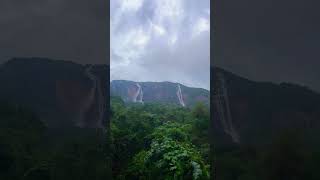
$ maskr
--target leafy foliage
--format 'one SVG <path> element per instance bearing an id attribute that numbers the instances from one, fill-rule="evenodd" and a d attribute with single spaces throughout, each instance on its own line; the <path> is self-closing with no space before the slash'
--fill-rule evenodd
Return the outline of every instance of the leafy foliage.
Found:
<path id="1" fill-rule="evenodd" d="M 207 106 L 199 104 L 192 109 L 188 109 L 173 105 L 156 103 L 150 104 L 134 104 L 126 105 L 122 102 L 117 97 L 113 97 L 111 101 L 112 114 L 111 125 L 114 152 L 113 161 L 113 172 L 116 179 L 152 179 L 209 179 L 208 150 L 209 149 L 207 136 L 209 117 L 209 112 Z"/>

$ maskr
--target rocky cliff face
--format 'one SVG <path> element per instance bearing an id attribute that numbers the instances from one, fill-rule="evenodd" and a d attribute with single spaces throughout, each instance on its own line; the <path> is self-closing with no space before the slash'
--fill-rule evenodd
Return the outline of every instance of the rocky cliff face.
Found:
<path id="1" fill-rule="evenodd" d="M 286 129 L 296 129 L 302 132 L 308 140 L 315 142 L 318 141 L 313 137 L 316 137 L 320 128 L 320 94 L 311 90 L 306 87 L 288 83 L 277 84 L 268 82 L 254 82 L 218 68 L 211 69 L 213 76 L 212 78 L 214 86 L 212 107 L 212 111 L 213 132 L 216 140 L 215 145 L 229 143 L 252 144 L 261 144 L 268 143 Z M 219 79 L 219 73 L 224 81 L 224 88 L 221 88 L 221 82 Z M 226 105 L 226 98 L 220 98 L 227 95 L 229 109 Z"/>
<path id="2" fill-rule="evenodd" d="M 292 128 L 304 130 L 308 142 L 319 143 L 316 137 L 319 135 L 320 123 L 320 94 L 302 86 L 286 83 L 277 84 L 266 82 L 254 82 L 218 68 L 212 70 L 213 97 L 212 95 L 212 121 L 215 145 L 227 143 L 238 143 L 249 144 L 266 143 L 285 129 Z M 109 67 L 101 65 L 81 65 L 66 61 L 32 58 L 19 58 L 11 60 L 4 64 L 0 65 L 0 100 L 8 101 L 12 103 L 26 106 L 35 111 L 46 124 L 50 127 L 72 126 L 97 128 L 108 126 L 108 116 L 106 112 L 108 109 Z M 110 94 L 119 96 L 126 102 L 146 103 L 150 102 L 171 103 L 189 108 L 199 101 L 210 105 L 210 92 L 204 89 L 187 87 L 181 84 L 169 82 L 138 82 L 118 80 L 110 83 Z M 224 91 L 218 83 L 217 74 L 222 74 L 227 94 L 228 104 L 223 97 L 221 103 L 216 100 L 222 96 Z"/>
<path id="3" fill-rule="evenodd" d="M 106 92 L 109 73 L 108 74 L 109 67 L 100 65 L 84 65 L 76 64 L 71 62 L 36 58 L 15 58 L 0 66 L 0 82 L 1 86 L 0 93 L 0 99 L 16 104 L 20 104 L 28 107 L 37 113 L 45 122 L 49 127 L 74 126 L 82 127 L 101 128 L 105 126 L 107 118 L 106 119 L 107 100 Z"/>
<path id="4" fill-rule="evenodd" d="M 166 82 L 137 82 L 121 80 L 115 80 L 110 83 L 110 92 L 112 96 L 120 96 L 125 102 L 146 103 L 152 102 L 167 103 L 179 105 L 183 107 L 190 107 L 194 105 L 198 102 L 202 102 L 209 105 L 209 100 L 210 92 L 207 90 L 199 88 L 194 88 L 188 87 L 178 83 Z"/>

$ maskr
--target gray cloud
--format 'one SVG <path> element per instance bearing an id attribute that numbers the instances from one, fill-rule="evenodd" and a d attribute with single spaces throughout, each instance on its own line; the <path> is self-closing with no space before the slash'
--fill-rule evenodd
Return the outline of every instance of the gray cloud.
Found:
<path id="1" fill-rule="evenodd" d="M 210 0 L 192 1 L 194 0 L 163 0 L 155 1 L 139 0 L 129 1 L 111 0 L 111 8 L 111 80 L 116 79 L 124 79 L 138 81 L 166 81 L 179 82 L 189 86 L 198 87 L 209 89 L 210 85 Z"/>
<path id="2" fill-rule="evenodd" d="M 1 28 L 0 37 L 0 63 L 12 57 L 44 57 L 75 61 L 79 63 L 93 63 L 106 64 L 107 60 L 108 34 L 109 30 L 108 23 L 108 2 L 101 0 L 37 0 L 31 1 L 9 0 L 2 0 L 0 3 L 0 24 Z"/>
<path id="3" fill-rule="evenodd" d="M 319 57 L 320 23 L 319 1 L 307 0 L 302 2 L 297 0 L 285 0 L 281 1 L 275 0 L 262 0 L 264 1 L 248 0 L 239 1 L 235 0 L 226 0 L 222 1 L 215 1 L 214 7 L 215 15 L 214 20 L 215 24 L 214 45 L 214 64 L 254 80 L 280 82 L 284 81 L 297 83 L 302 85 L 306 85 L 320 92 L 320 85 L 319 81 L 320 73 L 319 69 L 320 65 Z"/>

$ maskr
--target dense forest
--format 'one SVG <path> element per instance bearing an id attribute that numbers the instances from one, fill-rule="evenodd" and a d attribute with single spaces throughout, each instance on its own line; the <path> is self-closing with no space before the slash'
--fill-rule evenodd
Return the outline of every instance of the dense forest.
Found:
<path id="1" fill-rule="evenodd" d="M 216 147 L 214 150 L 215 179 L 224 180 L 271 180 L 282 180 L 286 179 L 295 180 L 302 180 L 306 179 L 311 180 L 316 180 L 320 179 L 320 175 L 318 172 L 318 166 L 320 159 L 320 146 L 313 146 L 307 143 L 305 136 L 306 132 L 296 129 L 288 129 L 276 135 L 278 136 L 269 144 L 258 146 L 245 144 L 226 147 Z"/>
<path id="2" fill-rule="evenodd" d="M 41 180 L 45 179 L 52 180 L 76 179 L 83 180 L 91 179 L 95 180 L 104 179 L 110 179 L 111 175 L 116 179 L 209 179 L 210 158 L 214 155 L 214 179 L 229 180 L 237 179 L 241 180 L 272 179 L 319 179 L 318 164 L 320 160 L 319 152 L 319 146 L 310 144 L 306 136 L 310 130 L 292 129 L 276 134 L 276 138 L 266 145 L 256 146 L 245 144 L 227 147 L 222 147 L 215 145 L 214 153 L 210 155 L 208 127 L 209 121 L 209 112 L 208 107 L 202 104 L 198 104 L 191 108 L 186 108 L 168 104 L 125 104 L 120 98 L 111 97 L 111 136 L 106 135 L 105 132 L 87 129 L 69 128 L 49 129 L 30 109 L 6 103 L 0 102 L 0 180 Z"/>
<path id="3" fill-rule="evenodd" d="M 191 108 L 185 108 L 177 105 L 154 103 L 147 103 L 143 104 L 139 103 L 125 104 L 120 97 L 111 97 L 111 132 L 113 156 L 112 161 L 112 172 L 115 179 L 205 179 L 209 179 L 210 175 L 209 171 L 210 167 L 209 154 L 208 127 L 210 116 L 209 110 L 206 105 L 199 103 Z"/>
<path id="4" fill-rule="evenodd" d="M 70 128 L 49 129 L 30 109 L 7 103 L 0 103 L 0 180 L 68 180 L 72 179 L 85 180 L 98 180 L 111 178 L 110 165 L 108 158 L 110 153 L 107 145 L 108 143 L 104 132 L 90 129 Z"/>
<path id="5" fill-rule="evenodd" d="M 93 179 L 110 179 L 112 174 L 113 179 L 209 179 L 209 152 L 208 133 L 209 111 L 208 107 L 202 104 L 198 104 L 189 109 L 174 105 L 164 104 L 125 104 L 120 98 L 111 97 L 111 137 L 102 131 L 90 129 L 76 128 L 62 128 L 56 129 L 48 128 L 30 109 L 7 103 L 1 103 L 0 112 L 0 179 L 7 180 L 18 180 L 22 179 L 29 180 L 45 179 L 52 180 L 77 179 L 82 180 Z"/>

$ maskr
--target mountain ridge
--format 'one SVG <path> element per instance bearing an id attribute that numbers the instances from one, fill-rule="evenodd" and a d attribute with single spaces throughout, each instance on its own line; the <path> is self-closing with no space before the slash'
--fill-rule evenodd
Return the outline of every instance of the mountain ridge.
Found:
<path id="1" fill-rule="evenodd" d="M 250 80 L 219 68 L 213 68 L 212 79 L 214 83 L 213 99 L 212 125 L 215 138 L 215 144 L 218 145 L 234 144 L 234 139 L 227 133 L 234 128 L 234 133 L 239 135 L 239 144 L 249 144 L 253 145 L 270 143 L 280 133 L 287 129 L 297 129 L 304 132 L 305 138 L 313 143 L 317 143 L 313 137 L 320 128 L 320 122 L 317 117 L 320 117 L 320 94 L 307 87 L 292 83 L 282 82 L 283 83 L 265 82 L 259 82 Z M 219 73 L 223 78 L 225 91 L 227 92 L 229 108 L 225 103 L 226 99 L 218 100 L 219 95 L 225 95 L 218 90 L 221 85 L 219 82 Z M 219 109 L 219 104 L 224 107 Z M 230 118 L 226 118 L 229 113 Z"/>
<path id="2" fill-rule="evenodd" d="M 110 95 L 115 94 L 127 98 L 127 102 L 135 101 L 140 102 L 166 102 L 188 107 L 192 107 L 197 101 L 204 102 L 208 105 L 212 102 L 212 122 L 217 146 L 226 142 L 233 142 L 227 132 L 232 130 L 230 124 L 222 122 L 216 114 L 214 96 L 217 85 L 217 74 L 223 74 L 227 89 L 230 109 L 232 119 L 230 121 L 235 132 L 239 134 L 240 143 L 249 144 L 266 143 L 278 133 L 287 128 L 298 128 L 309 131 L 307 139 L 316 143 L 315 137 L 320 128 L 320 94 L 306 87 L 291 83 L 256 82 L 247 79 L 219 68 L 212 68 L 211 91 L 200 88 L 192 88 L 172 82 L 138 82 L 143 90 L 139 92 L 138 83 L 133 81 L 120 84 L 109 80 L 109 65 L 83 65 L 68 61 L 43 58 L 16 58 L 0 65 L 0 99 L 19 104 L 26 105 L 35 110 L 39 116 L 51 126 L 60 126 L 65 123 L 87 127 L 99 127 L 107 125 L 107 114 L 104 112 L 104 121 L 99 120 L 102 114 L 96 111 L 101 111 L 102 105 L 107 110 L 106 105 L 101 103 L 100 99 L 107 99 L 108 94 L 106 94 L 110 82 Z"/>
<path id="3" fill-rule="evenodd" d="M 195 88 L 186 86 L 180 83 L 168 82 L 170 81 L 156 82 L 149 81 L 145 82 L 139 82 L 127 80 L 114 80 L 110 82 L 110 95 L 115 96 L 119 96 L 126 102 L 137 102 L 137 97 L 140 103 L 147 102 L 157 102 L 175 104 L 188 107 L 194 106 L 193 105 L 198 102 L 202 102 L 209 105 L 210 91 L 202 88 Z"/>
<path id="4" fill-rule="evenodd" d="M 106 111 L 107 109 L 105 104 L 102 100 L 107 97 L 106 94 L 107 84 L 109 76 L 107 65 L 84 65 L 69 61 L 44 58 L 13 58 L 0 65 L 0 83 L 2 87 L 0 90 L 0 99 L 6 101 L 32 108 L 37 114 L 49 127 L 76 126 L 92 128 L 102 128 L 106 126 Z"/>
<path id="5" fill-rule="evenodd" d="M 130 80 L 118 79 L 114 79 L 116 80 L 111 80 L 110 83 L 114 81 L 125 81 L 129 82 L 142 83 L 166 83 L 179 84 L 186 87 L 191 88 L 205 90 L 210 92 L 211 91 L 205 88 L 197 87 L 185 85 L 182 83 L 170 81 L 136 81 Z"/>

